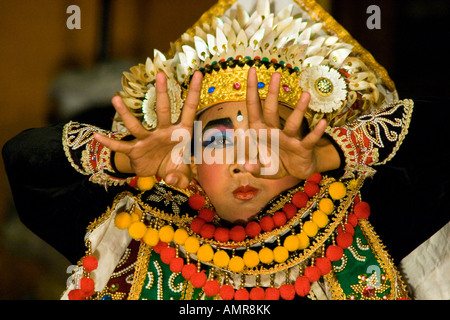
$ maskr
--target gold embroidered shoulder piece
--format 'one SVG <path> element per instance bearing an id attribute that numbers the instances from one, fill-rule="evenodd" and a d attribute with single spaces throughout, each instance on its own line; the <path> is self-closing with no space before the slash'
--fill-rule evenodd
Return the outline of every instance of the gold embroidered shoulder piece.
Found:
<path id="1" fill-rule="evenodd" d="M 101 133 L 111 138 L 119 140 L 127 135 L 124 133 L 113 133 L 94 126 L 71 121 L 64 126 L 62 141 L 66 157 L 74 169 L 81 174 L 90 176 L 89 181 L 106 186 L 117 185 L 122 185 L 128 182 L 129 178 L 122 178 L 117 176 L 111 162 L 111 150 L 97 142 L 94 138 L 94 132 Z"/>
<path id="2" fill-rule="evenodd" d="M 337 143 L 341 148 L 345 156 L 346 164 L 344 178 L 348 178 L 352 177 L 357 173 L 363 176 L 372 176 L 377 171 L 372 166 L 384 164 L 395 156 L 408 131 L 413 109 L 413 100 L 403 100 L 393 104 L 388 105 L 370 114 L 359 117 L 358 119 L 341 127 L 333 128 L 327 128 L 327 132 Z"/>

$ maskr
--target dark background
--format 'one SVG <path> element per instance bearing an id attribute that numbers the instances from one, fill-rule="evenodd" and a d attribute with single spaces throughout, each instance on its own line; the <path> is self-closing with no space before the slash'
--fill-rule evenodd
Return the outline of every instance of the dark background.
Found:
<path id="1" fill-rule="evenodd" d="M 169 41 L 174 41 L 211 6 L 216 0 L 172 0 L 166 1 L 148 0 L 16 0 L 12 1 L 0 0 L 0 66 L 3 74 L 0 80 L 0 145 L 23 130 L 69 119 L 108 119 L 113 112 L 109 102 L 115 91 L 120 90 L 121 72 L 153 55 L 153 47 L 165 53 L 169 48 Z M 388 71 L 395 83 L 401 98 L 421 99 L 438 98 L 448 108 L 448 74 L 449 54 L 446 43 L 449 37 L 450 2 L 446 0 L 377 0 L 318 0 Z M 5 173 L 2 168 L 0 177 L 0 299 L 58 299 L 65 288 L 65 282 L 70 274 L 66 273 L 69 262 L 25 228 L 17 218 Z M 81 8 L 81 30 L 68 30 L 66 8 L 74 3 Z M 366 12 L 367 7 L 374 4 L 381 8 L 381 29 L 368 30 L 366 23 L 369 16 Z M 432 108 L 428 111 L 438 118 L 447 118 L 446 108 Z"/>

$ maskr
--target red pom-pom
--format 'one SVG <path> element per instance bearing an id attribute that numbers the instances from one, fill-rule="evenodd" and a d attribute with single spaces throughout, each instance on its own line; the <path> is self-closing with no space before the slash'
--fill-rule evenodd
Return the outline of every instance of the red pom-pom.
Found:
<path id="1" fill-rule="evenodd" d="M 315 260 L 315 266 L 319 268 L 321 273 L 321 275 L 325 275 L 329 273 L 330 272 L 332 267 L 330 259 L 326 257 L 320 257 Z"/>
<path id="2" fill-rule="evenodd" d="M 174 258 L 170 261 L 170 270 L 174 273 L 178 273 L 182 272 L 183 267 L 184 265 L 184 261 L 182 258 L 178 257 Z"/>
<path id="3" fill-rule="evenodd" d="M 305 276 L 301 276 L 297 278 L 294 286 L 297 294 L 298 295 L 302 297 L 306 296 L 310 291 L 311 287 L 310 288 L 310 283 L 309 279 Z"/>
<path id="4" fill-rule="evenodd" d="M 176 252 L 175 248 L 171 247 L 166 247 L 161 250 L 160 257 L 162 262 L 168 265 L 170 264 L 171 260 L 175 258 L 176 256 Z"/>
<path id="5" fill-rule="evenodd" d="M 86 272 L 90 272 L 98 268 L 98 261 L 96 257 L 91 255 L 89 256 L 84 257 L 82 263 L 84 268 Z"/>
<path id="6" fill-rule="evenodd" d="M 246 235 L 252 238 L 253 238 L 260 234 L 261 230 L 261 228 L 260 224 L 254 221 L 250 221 L 246 226 L 245 229 Z"/>
<path id="7" fill-rule="evenodd" d="M 348 223 L 350 223 L 353 227 L 357 227 L 356 226 L 358 222 L 358 219 L 355 214 L 350 214 L 347 219 Z"/>
<path id="8" fill-rule="evenodd" d="M 312 283 L 319 280 L 321 275 L 321 272 L 319 268 L 315 266 L 310 266 L 306 268 L 304 273 L 305 275 L 309 280 Z"/>
<path id="9" fill-rule="evenodd" d="M 219 291 L 220 298 L 223 300 L 231 300 L 234 298 L 235 292 L 234 287 L 233 289 L 232 285 L 222 285 Z"/>
<path id="10" fill-rule="evenodd" d="M 318 184 L 320 183 L 322 179 L 322 175 L 320 173 L 316 173 L 314 174 L 307 179 L 307 181 L 312 182 Z"/>
<path id="11" fill-rule="evenodd" d="M 227 228 L 220 227 L 216 228 L 214 235 L 215 240 L 218 241 L 222 242 L 226 242 L 230 239 L 229 230 L 228 228 Z"/>
<path id="12" fill-rule="evenodd" d="M 294 285 L 288 284 L 284 284 L 280 286 L 279 290 L 281 298 L 285 300 L 293 300 L 295 296 L 295 290 Z"/>
<path id="13" fill-rule="evenodd" d="M 288 203 L 283 206 L 282 211 L 285 213 L 288 220 L 294 217 L 297 213 L 297 208 L 294 204 L 290 203 Z"/>
<path id="14" fill-rule="evenodd" d="M 214 237 L 215 231 L 216 230 L 215 226 L 209 223 L 205 223 L 201 228 L 200 230 L 200 234 L 203 238 L 207 239 L 211 239 Z"/>
<path id="15" fill-rule="evenodd" d="M 205 225 L 206 221 L 198 217 L 197 217 L 193 219 L 190 226 L 192 231 L 198 234 L 200 234 L 200 232 L 201 228 Z"/>
<path id="16" fill-rule="evenodd" d="M 216 214 L 213 210 L 205 208 L 203 208 L 199 210 L 199 212 L 198 217 L 202 219 L 207 222 L 211 222 L 215 216 Z"/>
<path id="17" fill-rule="evenodd" d="M 94 279 L 86 277 L 82 277 L 79 282 L 80 288 L 82 294 L 86 294 L 94 291 L 95 287 Z"/>
<path id="18" fill-rule="evenodd" d="M 234 297 L 235 300 L 249 300 L 249 293 L 247 289 L 245 288 L 241 288 L 237 290 L 236 291 Z"/>
<path id="19" fill-rule="evenodd" d="M 260 223 L 261 229 L 265 232 L 267 232 L 272 231 L 275 226 L 273 219 L 271 216 L 265 216 L 260 219 Z"/>
<path id="20" fill-rule="evenodd" d="M 275 226 L 278 227 L 283 226 L 286 222 L 287 221 L 286 214 L 284 212 L 280 211 L 274 213 L 273 218 L 272 216 Z"/>
<path id="21" fill-rule="evenodd" d="M 244 227 L 240 225 L 236 225 L 231 229 L 229 233 L 230 237 L 233 241 L 239 242 L 244 240 L 246 236 L 246 233 Z"/>
<path id="22" fill-rule="evenodd" d="M 201 288 L 205 285 L 207 281 L 207 277 L 204 270 L 200 272 L 196 272 L 191 276 L 190 281 L 193 287 L 197 288 Z"/>
<path id="23" fill-rule="evenodd" d="M 205 203 L 205 199 L 203 196 L 196 194 L 192 195 L 191 195 L 188 200 L 188 203 L 192 209 L 197 210 L 198 210 L 203 207 Z"/>
<path id="24" fill-rule="evenodd" d="M 368 203 L 363 201 L 361 201 L 354 206 L 354 213 L 357 217 L 359 219 L 367 219 L 370 215 L 370 207 Z"/>
<path id="25" fill-rule="evenodd" d="M 265 296 L 265 293 L 263 288 L 259 287 L 256 287 L 252 288 L 249 294 L 249 296 L 250 300 L 264 300 Z"/>
<path id="26" fill-rule="evenodd" d="M 182 276 L 187 280 L 189 280 L 193 274 L 197 272 L 197 268 L 195 264 L 191 263 L 187 264 L 185 264 L 182 269 Z"/>
<path id="27" fill-rule="evenodd" d="M 159 254 L 161 253 L 162 249 L 166 248 L 169 245 L 165 242 L 161 241 L 159 241 L 157 245 L 152 248 L 153 251 Z"/>
<path id="28" fill-rule="evenodd" d="M 299 191 L 293 195 L 292 202 L 297 208 L 301 208 L 305 207 L 309 199 L 306 193 L 302 192 L 303 191 Z"/>
<path id="29" fill-rule="evenodd" d="M 71 290 L 68 294 L 68 299 L 71 300 L 83 300 L 85 299 L 85 295 L 82 293 L 80 289 L 73 289 L 75 290 Z"/>
<path id="30" fill-rule="evenodd" d="M 344 233 L 338 234 L 337 238 L 336 236 L 336 241 L 337 245 L 344 249 L 350 247 L 353 241 L 353 235 L 350 233 L 346 232 Z"/>
<path id="31" fill-rule="evenodd" d="M 360 199 L 359 194 L 357 194 L 354 199 L 354 204 L 356 204 L 360 202 Z"/>
<path id="32" fill-rule="evenodd" d="M 327 248 L 326 253 L 326 257 L 331 261 L 337 261 L 341 259 L 343 254 L 343 249 L 339 246 L 335 245 L 331 245 Z"/>
<path id="33" fill-rule="evenodd" d="M 130 187 L 138 189 L 137 184 L 138 176 L 136 176 L 128 182 L 128 184 Z"/>
<path id="34" fill-rule="evenodd" d="M 210 280 L 208 281 L 207 281 L 203 288 L 204 292 L 207 297 L 211 297 L 217 295 L 219 292 L 220 288 L 220 284 L 215 280 Z"/>
<path id="35" fill-rule="evenodd" d="M 350 233 L 350 234 L 354 235 L 354 231 L 355 232 L 353 227 L 350 223 L 346 223 L 343 228 L 342 224 L 339 224 L 337 228 L 338 235 L 339 234 L 346 232 Z M 345 232 L 344 230 L 345 227 Z"/>
<path id="36" fill-rule="evenodd" d="M 265 291 L 265 300 L 279 300 L 280 296 L 279 290 L 277 288 L 273 287 L 267 287 Z"/>
<path id="37" fill-rule="evenodd" d="M 313 182 L 306 182 L 305 186 L 304 187 L 304 192 L 310 197 L 312 197 L 319 192 L 320 188 L 319 188 L 318 184 L 317 184 Z"/>

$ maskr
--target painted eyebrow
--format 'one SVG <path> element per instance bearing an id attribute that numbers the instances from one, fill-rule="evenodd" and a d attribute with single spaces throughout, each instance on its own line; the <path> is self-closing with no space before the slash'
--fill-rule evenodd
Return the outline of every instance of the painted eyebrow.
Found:
<path id="1" fill-rule="evenodd" d="M 232 120 L 228 117 L 226 118 L 222 118 L 209 121 L 204 128 L 203 131 L 204 132 L 210 128 L 212 127 L 219 126 L 224 126 L 227 128 L 234 128 L 234 126 Z"/>

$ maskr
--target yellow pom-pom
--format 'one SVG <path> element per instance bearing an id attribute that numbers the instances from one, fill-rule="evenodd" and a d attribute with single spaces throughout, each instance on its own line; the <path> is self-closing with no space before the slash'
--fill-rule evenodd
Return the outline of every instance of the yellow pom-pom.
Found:
<path id="1" fill-rule="evenodd" d="M 114 221 L 115 225 L 118 229 L 128 229 L 132 222 L 130 214 L 129 214 L 126 212 L 122 212 L 118 214 L 117 214 Z"/>
<path id="2" fill-rule="evenodd" d="M 208 262 L 212 260 L 214 255 L 214 252 L 210 244 L 204 244 L 199 248 L 197 252 L 197 256 L 199 260 L 204 262 Z"/>
<path id="3" fill-rule="evenodd" d="M 159 242 L 159 234 L 158 230 L 152 228 L 148 228 L 143 237 L 143 241 L 148 245 L 154 247 L 152 246 L 156 246 Z"/>
<path id="4" fill-rule="evenodd" d="M 318 226 L 312 221 L 306 221 L 303 225 L 303 230 L 306 234 L 308 237 L 312 237 L 316 235 L 318 231 Z"/>
<path id="5" fill-rule="evenodd" d="M 266 247 L 264 248 L 262 248 L 259 252 L 259 258 L 262 263 L 268 264 L 272 262 L 274 258 L 274 255 L 272 250 Z"/>
<path id="6" fill-rule="evenodd" d="M 168 243 L 172 241 L 174 236 L 174 230 L 172 226 L 168 225 L 164 226 L 159 230 L 159 236 L 161 241 Z"/>
<path id="7" fill-rule="evenodd" d="M 133 222 L 128 229 L 129 235 L 134 239 L 140 239 L 143 237 L 147 230 L 147 228 L 145 224 L 143 222 L 137 221 L 138 222 Z"/>
<path id="8" fill-rule="evenodd" d="M 309 238 L 305 232 L 304 231 L 298 234 L 297 233 L 297 237 L 299 241 L 299 250 L 304 249 L 308 247 L 310 242 Z"/>
<path id="9" fill-rule="evenodd" d="M 235 256 L 231 258 L 228 265 L 230 271 L 235 272 L 239 272 L 243 270 L 244 266 L 244 262 L 242 258 L 238 256 Z"/>
<path id="10" fill-rule="evenodd" d="M 138 177 L 137 182 L 137 187 L 142 191 L 146 191 L 152 189 L 156 181 L 154 177 Z"/>
<path id="11" fill-rule="evenodd" d="M 318 210 L 314 212 L 312 216 L 312 220 L 319 228 L 323 228 L 327 225 L 329 220 L 327 215 L 323 212 L 319 210 Z"/>
<path id="12" fill-rule="evenodd" d="M 186 240 L 184 245 L 185 247 L 186 252 L 190 253 L 194 253 L 194 254 L 198 251 L 200 244 L 198 239 L 192 236 L 189 236 Z"/>
<path id="13" fill-rule="evenodd" d="M 347 189 L 343 182 L 334 182 L 332 183 L 331 183 L 328 190 L 330 195 L 332 199 L 337 200 L 339 200 L 345 197 L 347 192 Z"/>
<path id="14" fill-rule="evenodd" d="M 324 198 L 320 200 L 318 206 L 319 204 L 319 209 L 323 212 L 328 215 L 332 213 L 334 210 L 334 204 L 332 200 L 328 198 Z"/>
<path id="15" fill-rule="evenodd" d="M 214 255 L 213 260 L 214 264 L 218 267 L 223 268 L 227 266 L 230 260 L 230 258 L 227 252 L 223 250 L 218 250 Z"/>
<path id="16" fill-rule="evenodd" d="M 183 245 L 188 237 L 189 236 L 186 230 L 181 228 L 180 228 L 175 231 L 173 239 L 175 242 L 176 243 L 180 245 Z"/>
<path id="17" fill-rule="evenodd" d="M 298 249 L 299 245 L 299 241 L 297 236 L 293 235 L 289 235 L 284 241 L 283 246 L 289 251 L 295 251 Z"/>
<path id="18" fill-rule="evenodd" d="M 138 214 L 133 212 L 133 214 L 132 212 L 130 216 L 131 218 L 131 223 L 136 222 L 141 220 L 141 216 Z"/>
<path id="19" fill-rule="evenodd" d="M 257 266 L 258 265 L 260 261 L 259 256 L 257 252 L 253 250 L 248 250 L 244 253 L 243 257 L 244 263 L 248 268 L 252 268 Z"/>
<path id="20" fill-rule="evenodd" d="M 283 246 L 277 246 L 273 251 L 274 256 L 274 260 L 279 263 L 286 261 L 289 256 L 289 253 L 287 249 Z"/>

